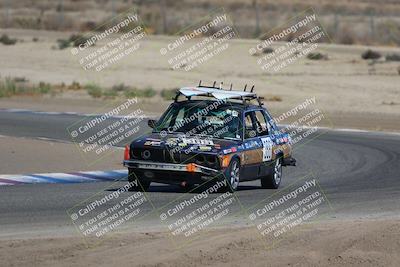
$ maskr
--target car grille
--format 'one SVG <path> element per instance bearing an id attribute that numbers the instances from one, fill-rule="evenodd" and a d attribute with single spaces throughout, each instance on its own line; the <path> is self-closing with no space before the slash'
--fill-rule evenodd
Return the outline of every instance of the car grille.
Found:
<path id="1" fill-rule="evenodd" d="M 131 149 L 131 156 L 133 159 L 146 160 L 157 162 L 174 163 L 179 163 L 183 164 L 192 163 L 196 163 L 200 165 L 212 168 L 218 169 L 220 165 L 219 164 L 219 160 L 217 156 L 213 155 L 207 155 L 195 153 L 171 153 L 170 151 L 159 148 L 155 148 L 153 147 L 149 149 L 147 148 L 137 148 Z"/>
<path id="2" fill-rule="evenodd" d="M 162 148 L 158 149 L 150 148 L 152 149 L 142 148 L 135 148 L 131 150 L 131 157 L 133 157 L 135 159 L 145 160 L 149 160 L 157 162 L 164 162 L 164 152 Z"/>

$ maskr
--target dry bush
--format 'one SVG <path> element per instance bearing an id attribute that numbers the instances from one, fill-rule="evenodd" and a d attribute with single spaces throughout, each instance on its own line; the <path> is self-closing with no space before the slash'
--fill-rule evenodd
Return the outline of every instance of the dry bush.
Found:
<path id="1" fill-rule="evenodd" d="M 274 51 L 275 50 L 271 47 L 266 47 L 262 49 L 262 53 L 267 54 L 273 53 Z"/>
<path id="2" fill-rule="evenodd" d="M 98 85 L 94 83 L 90 83 L 85 85 L 85 89 L 86 89 L 88 94 L 94 98 L 100 98 L 103 94 L 103 89 Z"/>
<path id="3" fill-rule="evenodd" d="M 265 97 L 265 99 L 264 97 L 265 101 L 274 102 L 280 102 L 282 101 L 282 97 L 274 95 L 274 96 Z"/>
<path id="4" fill-rule="evenodd" d="M 41 82 L 37 85 L 28 83 L 28 80 L 23 77 L 19 77 L 13 78 L 7 77 L 7 78 L 0 80 L 0 97 L 10 97 L 16 95 L 39 95 L 51 93 L 53 88 L 49 83 Z"/>
<path id="5" fill-rule="evenodd" d="M 391 53 L 393 54 L 389 54 L 385 56 L 385 60 L 388 61 L 400 61 L 400 54 L 398 53 Z"/>
<path id="6" fill-rule="evenodd" d="M 123 83 L 122 83 L 112 86 L 111 90 L 117 92 L 123 92 L 129 90 L 129 86 L 127 86 Z"/>
<path id="7" fill-rule="evenodd" d="M 383 55 L 377 51 L 373 51 L 375 50 L 368 49 L 368 50 L 362 53 L 361 58 L 366 60 L 369 59 L 378 59 Z"/>
<path id="8" fill-rule="evenodd" d="M 81 23 L 79 26 L 79 30 L 84 32 L 88 31 L 92 31 L 96 30 L 97 26 L 97 23 L 94 21 L 89 20 L 91 21 L 86 21 Z"/>
<path id="9" fill-rule="evenodd" d="M 16 44 L 17 40 L 18 39 L 14 39 L 9 37 L 8 36 L 7 34 L 3 34 L 0 38 L 0 43 L 4 44 L 5 45 L 12 45 Z"/>
<path id="10" fill-rule="evenodd" d="M 156 95 L 157 94 L 155 90 L 151 87 L 146 87 L 148 88 L 141 89 L 135 88 L 131 88 L 128 90 L 124 91 L 124 93 L 125 97 L 130 98 L 134 97 L 145 98 L 150 98 Z"/>
<path id="11" fill-rule="evenodd" d="M 82 88 L 81 84 L 78 82 L 74 81 L 71 83 L 72 84 L 68 86 L 68 89 L 73 90 L 81 90 Z"/>
<path id="12" fill-rule="evenodd" d="M 311 52 L 307 54 L 307 58 L 311 60 L 328 60 L 328 55 L 320 53 L 321 52 Z"/>
<path id="13" fill-rule="evenodd" d="M 165 100 L 169 101 L 175 97 L 177 92 L 178 92 L 178 88 L 175 88 L 171 89 L 163 89 L 161 92 L 161 97 Z"/>

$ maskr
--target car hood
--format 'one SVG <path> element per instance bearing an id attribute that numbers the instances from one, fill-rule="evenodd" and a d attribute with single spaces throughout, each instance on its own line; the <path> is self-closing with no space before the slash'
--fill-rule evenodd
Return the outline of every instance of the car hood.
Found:
<path id="1" fill-rule="evenodd" d="M 241 141 L 229 140 L 195 136 L 185 136 L 182 134 L 172 134 L 162 135 L 159 133 L 152 133 L 145 136 L 135 139 L 131 144 L 131 149 L 136 148 L 145 148 L 166 149 L 172 152 L 179 153 L 179 152 L 192 153 L 213 153 L 211 154 L 223 153 L 224 150 L 228 150 L 238 146 Z"/>

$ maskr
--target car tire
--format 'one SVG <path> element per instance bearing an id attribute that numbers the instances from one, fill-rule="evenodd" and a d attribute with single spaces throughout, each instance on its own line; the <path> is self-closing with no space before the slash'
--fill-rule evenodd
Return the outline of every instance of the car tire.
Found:
<path id="1" fill-rule="evenodd" d="M 232 159 L 232 160 L 227 170 L 226 169 L 225 177 L 227 184 L 225 187 L 225 191 L 233 192 L 237 190 L 239 184 L 240 178 L 240 163 L 238 159 Z"/>
<path id="2" fill-rule="evenodd" d="M 282 178 L 282 157 L 277 157 L 277 159 L 273 161 L 270 168 L 271 168 L 268 175 L 261 177 L 261 187 L 267 189 L 277 189 L 280 185 Z"/>
<path id="3" fill-rule="evenodd" d="M 133 184 L 129 191 L 138 191 L 143 192 L 148 190 L 150 186 L 151 182 L 152 181 L 142 179 L 136 175 L 133 169 L 128 169 L 128 181 Z M 137 184 L 136 182 L 137 180 Z M 136 184 L 138 185 L 135 185 Z"/>

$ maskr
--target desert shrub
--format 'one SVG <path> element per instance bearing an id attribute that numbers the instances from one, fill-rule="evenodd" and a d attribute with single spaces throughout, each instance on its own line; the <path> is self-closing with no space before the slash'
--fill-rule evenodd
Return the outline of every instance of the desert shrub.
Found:
<path id="1" fill-rule="evenodd" d="M 307 54 L 307 58 L 311 60 L 327 60 L 328 58 L 328 56 L 323 54 L 319 52 L 312 52 Z"/>
<path id="2" fill-rule="evenodd" d="M 400 65 L 398 68 L 397 66 L 397 71 L 400 76 Z"/>
<path id="3" fill-rule="evenodd" d="M 67 39 L 59 39 L 57 40 L 58 46 L 58 48 L 61 50 L 65 49 L 71 46 L 71 41 Z"/>
<path id="4" fill-rule="evenodd" d="M 41 82 L 40 82 L 38 86 L 38 90 L 40 94 L 48 94 L 51 90 L 51 85 L 49 83 Z"/>
<path id="5" fill-rule="evenodd" d="M 128 98 L 132 98 L 138 96 L 138 92 L 137 94 L 138 89 L 134 88 L 124 91 L 124 96 Z"/>
<path id="6" fill-rule="evenodd" d="M 7 77 L 5 80 L 1 81 L 0 90 L 1 91 L 0 95 L 3 97 L 8 97 L 19 94 L 30 94 L 32 93 L 32 89 L 27 87 L 25 84 L 18 84 L 14 79 Z"/>
<path id="7" fill-rule="evenodd" d="M 15 82 L 15 81 L 10 78 L 6 78 L 5 80 L 0 81 L 0 97 L 8 97 L 13 95 L 16 94 L 17 90 L 17 86 Z"/>
<path id="8" fill-rule="evenodd" d="M 366 60 L 369 59 L 378 59 L 382 56 L 379 52 L 371 50 L 371 49 L 366 50 L 368 51 L 363 52 L 361 56 L 363 60 L 364 59 Z"/>
<path id="9" fill-rule="evenodd" d="M 149 87 L 148 88 L 142 89 L 133 88 L 125 91 L 124 92 L 125 97 L 132 98 L 130 97 L 148 98 L 152 97 L 156 95 L 156 91 L 153 88 Z"/>
<path id="10" fill-rule="evenodd" d="M 156 91 L 152 88 L 150 87 L 148 87 L 140 91 L 142 92 L 141 95 L 142 97 L 146 97 L 148 98 L 152 97 L 156 95 Z"/>
<path id="11" fill-rule="evenodd" d="M 274 49 L 270 47 L 266 47 L 262 49 L 262 53 L 267 54 L 273 53 L 274 51 Z"/>
<path id="12" fill-rule="evenodd" d="M 33 37 L 32 40 L 34 42 L 38 42 L 39 40 L 37 37 Z"/>
<path id="13" fill-rule="evenodd" d="M 178 89 L 176 88 L 172 89 L 163 89 L 161 92 L 161 97 L 165 100 L 170 100 L 175 97 L 176 93 Z"/>
<path id="14" fill-rule="evenodd" d="M 385 56 L 386 61 L 400 61 L 400 54 L 396 53 L 391 53 L 393 54 L 389 54 Z"/>
<path id="15" fill-rule="evenodd" d="M 129 87 L 125 85 L 122 83 L 120 84 L 119 84 L 112 86 L 111 90 L 117 92 L 122 92 L 130 89 L 129 88 Z"/>
<path id="16" fill-rule="evenodd" d="M 71 84 L 71 85 L 68 86 L 68 89 L 73 90 L 78 90 L 82 89 L 82 87 L 80 83 L 75 81 L 74 80 Z"/>
<path id="17" fill-rule="evenodd" d="M 29 80 L 24 77 L 15 77 L 14 76 L 13 81 L 17 83 L 22 82 L 26 82 Z"/>
<path id="18" fill-rule="evenodd" d="M 124 96 L 128 98 L 131 98 L 136 96 L 136 89 L 130 89 L 124 92 Z"/>
<path id="19" fill-rule="evenodd" d="M 281 102 L 282 100 L 283 99 L 279 96 L 273 96 L 265 98 L 266 101 L 275 102 Z"/>
<path id="20" fill-rule="evenodd" d="M 15 78 L 11 78 L 7 77 L 5 80 L 1 80 L 0 83 L 0 97 L 9 97 L 15 95 L 35 95 L 46 94 L 50 93 L 52 88 L 50 84 L 43 82 L 41 82 L 37 85 L 33 85 L 26 82 L 28 81 L 24 78 L 19 77 Z"/>
<path id="21" fill-rule="evenodd" d="M 94 31 L 97 27 L 97 25 L 95 21 L 86 21 L 88 22 L 83 22 L 80 26 L 80 30 L 85 32 L 86 31 Z"/>
<path id="22" fill-rule="evenodd" d="M 7 34 L 3 34 L 0 38 L 0 43 L 1 43 L 5 45 L 14 45 L 17 41 L 17 39 L 9 38 Z"/>
<path id="23" fill-rule="evenodd" d="M 392 105 L 390 106 L 394 105 L 398 105 L 399 104 L 393 101 L 385 102 L 387 101 L 382 101 L 381 104 L 384 105 Z"/>
<path id="24" fill-rule="evenodd" d="M 38 94 L 38 91 L 36 87 L 29 86 L 25 84 L 16 84 L 15 92 L 12 94 L 17 95 L 33 95 Z"/>
<path id="25" fill-rule="evenodd" d="M 51 88 L 50 85 L 43 82 L 40 82 L 39 85 L 32 85 L 24 83 L 20 84 L 17 84 L 17 90 L 16 94 L 19 95 L 40 95 L 49 93 Z"/>
<path id="26" fill-rule="evenodd" d="M 114 98 L 118 96 L 118 92 L 113 90 L 105 90 L 103 93 L 104 97 L 109 98 Z"/>
<path id="27" fill-rule="evenodd" d="M 72 44 L 72 46 L 77 47 L 86 43 L 89 39 L 89 37 L 84 36 L 80 34 L 72 34 L 69 38 L 69 40 Z M 93 45 L 92 43 L 91 45 Z"/>
<path id="28" fill-rule="evenodd" d="M 59 39 L 57 40 L 58 46 L 60 50 L 67 48 L 71 46 L 77 47 L 86 43 L 89 39 L 89 37 L 84 36 L 80 34 L 73 34 L 67 39 Z M 92 44 L 89 46 L 93 45 L 95 44 Z"/>
<path id="29" fill-rule="evenodd" d="M 85 89 L 86 89 L 89 95 L 95 98 L 100 98 L 102 96 L 103 92 L 102 88 L 99 86 L 93 83 L 92 83 L 85 85 Z"/>

